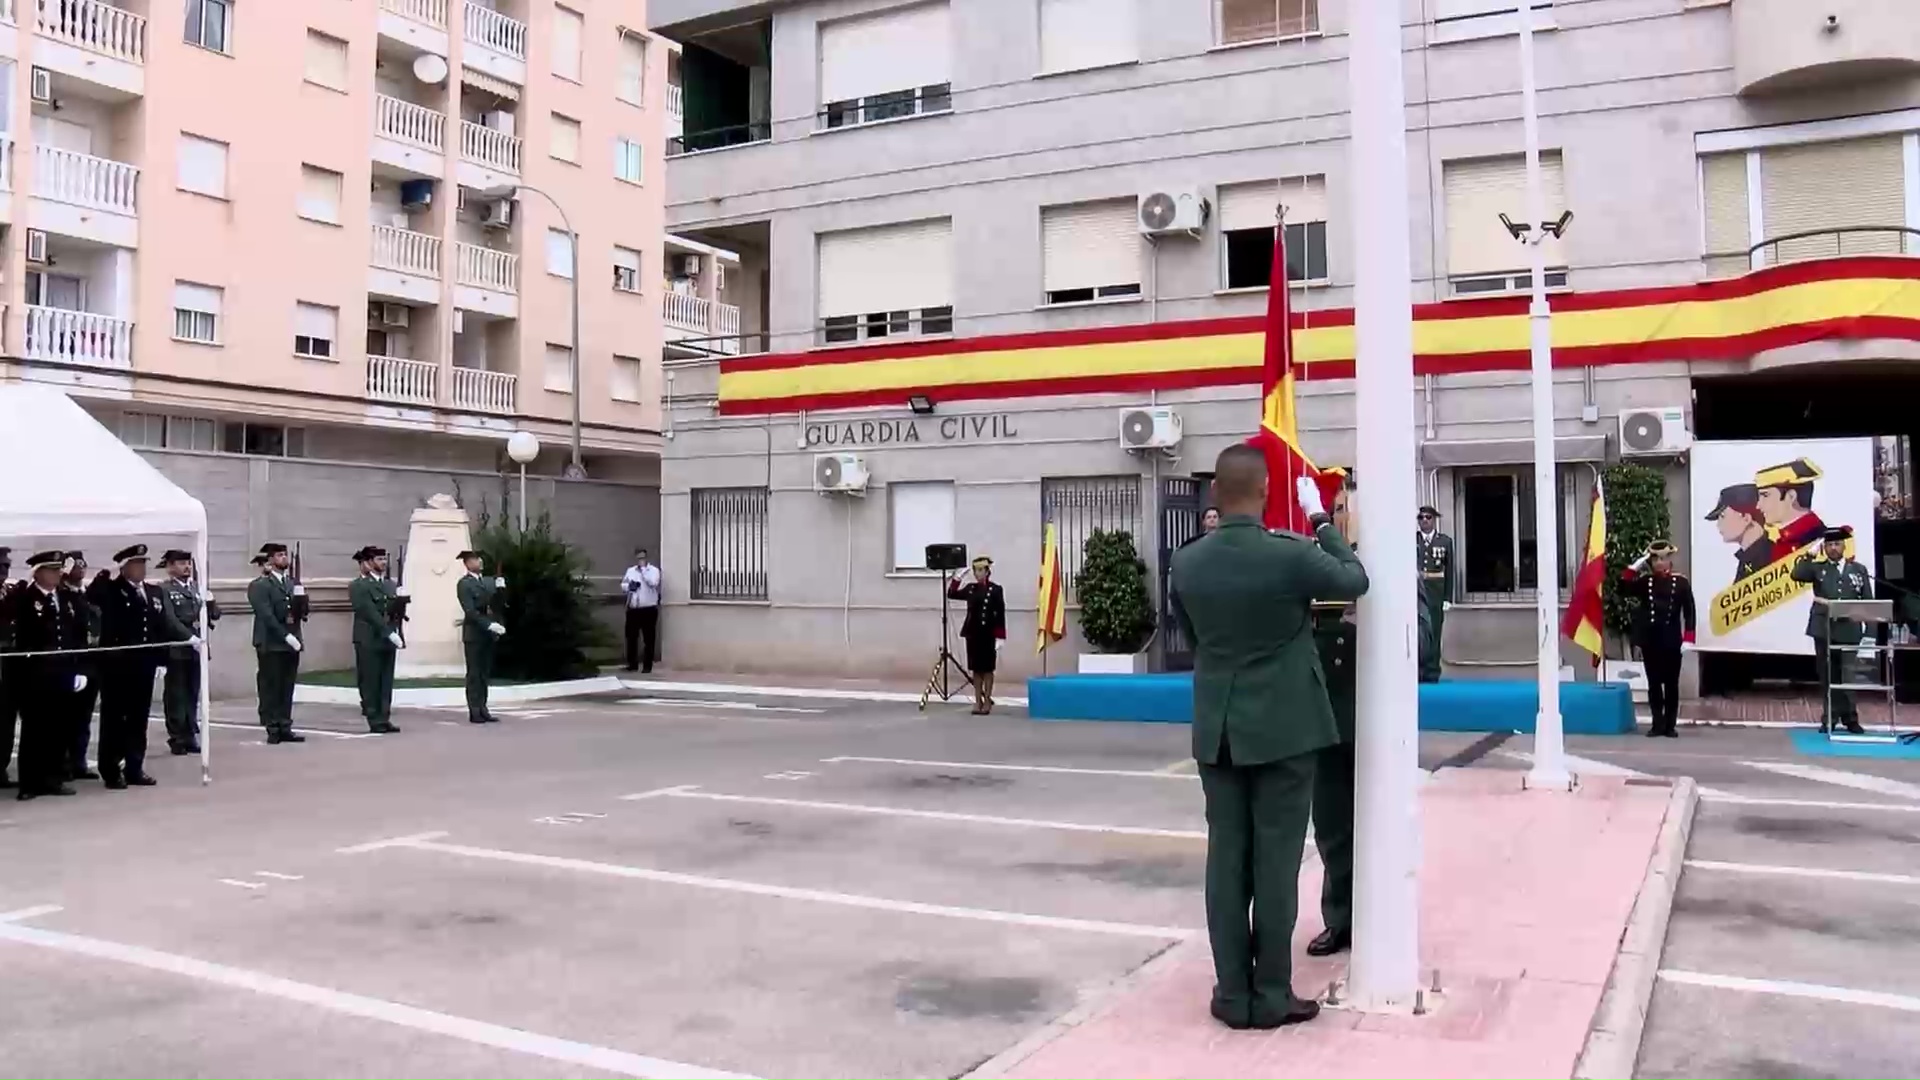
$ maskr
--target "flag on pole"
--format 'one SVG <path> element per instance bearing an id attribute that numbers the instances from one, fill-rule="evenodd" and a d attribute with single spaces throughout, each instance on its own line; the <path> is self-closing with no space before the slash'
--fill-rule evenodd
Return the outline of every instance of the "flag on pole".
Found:
<path id="1" fill-rule="evenodd" d="M 1586 542 L 1582 551 L 1581 561 L 1570 594 L 1570 601 L 1562 621 L 1561 632 L 1581 648 L 1592 654 L 1597 667 L 1603 655 L 1603 634 L 1604 620 L 1603 589 L 1606 576 L 1606 544 L 1607 528 L 1603 484 L 1596 478 Z"/>
<path id="2" fill-rule="evenodd" d="M 1065 634 L 1065 618 L 1062 571 L 1058 558 L 1058 543 L 1055 523 L 1049 522 L 1044 525 L 1043 549 L 1040 565 L 1038 588 L 1038 629 L 1036 639 L 1036 653 L 1042 653 L 1050 643 L 1061 639 Z"/>
<path id="3" fill-rule="evenodd" d="M 1267 528 L 1311 532 L 1296 495 L 1296 481 L 1302 476 L 1314 479 L 1320 488 L 1323 502 L 1330 510 L 1343 478 L 1336 472 L 1321 473 L 1299 448 L 1294 388 L 1295 377 L 1284 215 L 1284 207 L 1275 228 L 1265 328 L 1265 344 L 1262 381 L 1263 405 L 1260 429 L 1248 442 L 1262 450 L 1268 464 L 1269 492 L 1263 520 Z"/>

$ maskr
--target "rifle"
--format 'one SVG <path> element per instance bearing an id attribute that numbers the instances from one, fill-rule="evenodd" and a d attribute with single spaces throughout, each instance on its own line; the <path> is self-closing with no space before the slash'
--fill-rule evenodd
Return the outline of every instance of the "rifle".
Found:
<path id="1" fill-rule="evenodd" d="M 290 618 L 295 627 L 309 618 L 310 612 L 310 602 L 301 579 L 302 555 L 300 542 L 296 541 L 291 568 L 292 594 L 290 605 Z"/>
<path id="2" fill-rule="evenodd" d="M 408 608 L 410 604 L 410 598 L 403 586 L 395 584 L 393 593 L 388 602 L 386 614 L 390 631 L 399 635 L 404 646 L 406 640 L 404 624 L 408 621 Z M 393 561 L 390 559 L 384 580 L 393 583 Z M 404 566 L 405 544 L 397 546 L 398 556 Z"/>

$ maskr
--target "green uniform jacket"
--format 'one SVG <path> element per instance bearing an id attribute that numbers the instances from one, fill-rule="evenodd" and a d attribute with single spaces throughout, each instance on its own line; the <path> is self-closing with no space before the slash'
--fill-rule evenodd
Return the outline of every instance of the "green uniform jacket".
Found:
<path id="1" fill-rule="evenodd" d="M 271 652 L 293 652 L 284 639 L 290 634 L 299 639 L 299 631 L 291 616 L 292 584 L 289 580 L 268 574 L 263 574 L 248 585 L 248 600 L 253 619 L 253 644 L 256 649 Z"/>
<path id="2" fill-rule="evenodd" d="M 468 643 L 492 640 L 493 636 L 487 628 L 490 623 L 497 621 L 490 613 L 497 589 L 494 578 L 465 574 L 457 584 L 456 591 L 462 613 L 462 641 Z"/>
<path id="3" fill-rule="evenodd" d="M 168 640 L 183 642 L 200 634 L 200 623 L 203 604 L 192 583 L 170 578 L 162 587 L 163 601 L 163 622 Z M 188 659 L 194 655 L 192 648 L 183 647 L 167 650 L 171 659 Z"/>
<path id="4" fill-rule="evenodd" d="M 1416 529 L 1417 560 L 1422 576 L 1423 587 L 1438 592 L 1442 599 L 1451 601 L 1454 594 L 1456 569 L 1455 548 L 1454 542 L 1450 536 L 1436 532 L 1430 541 Z M 1434 578 L 1428 575 L 1441 575 Z"/>
<path id="5" fill-rule="evenodd" d="M 1341 742 L 1350 744 L 1355 739 L 1357 704 L 1356 658 L 1357 654 L 1357 627 L 1351 617 L 1353 605 L 1337 606 L 1323 603 L 1316 605 L 1314 612 L 1314 636 Z M 1417 605 L 1419 650 L 1422 657 L 1430 656 L 1435 649 L 1432 619 L 1429 605 L 1424 596 Z"/>
<path id="6" fill-rule="evenodd" d="M 1335 743 L 1339 734 L 1313 636 L 1311 601 L 1355 600 L 1369 587 L 1366 571 L 1331 524 L 1318 528 L 1318 543 L 1295 534 L 1267 532 L 1252 516 L 1228 516 L 1213 534 L 1179 550 L 1173 558 L 1171 607 L 1194 650 L 1194 754 L 1201 764 L 1219 764 L 1223 746 L 1229 746 L 1234 765 L 1258 765 L 1314 751 Z"/>
<path id="7" fill-rule="evenodd" d="M 387 580 L 363 574 L 351 583 L 348 590 L 353 612 L 352 641 L 354 645 L 368 647 L 378 650 L 392 651 L 396 648 L 388 636 L 393 630 L 388 618 L 389 602 L 396 594 L 395 587 Z"/>
<path id="8" fill-rule="evenodd" d="M 1872 579 L 1864 567 L 1852 558 L 1836 563 L 1803 555 L 1796 562 L 1790 574 L 1793 580 L 1812 584 L 1815 598 L 1831 600 L 1856 600 L 1873 598 Z M 1832 639 L 1835 644 L 1857 644 L 1864 638 L 1864 626 L 1858 622 L 1843 622 L 1832 627 Z M 1826 639 L 1830 622 L 1823 605 L 1815 604 L 1810 612 L 1806 633 L 1817 639 Z"/>

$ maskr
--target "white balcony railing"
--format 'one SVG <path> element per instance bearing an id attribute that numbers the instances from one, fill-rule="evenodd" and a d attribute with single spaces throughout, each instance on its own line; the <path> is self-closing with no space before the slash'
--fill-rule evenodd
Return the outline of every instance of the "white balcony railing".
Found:
<path id="1" fill-rule="evenodd" d="M 138 14 L 95 0 L 36 0 L 38 8 L 37 26 L 39 34 L 134 64 L 144 64 L 146 19 Z"/>
<path id="2" fill-rule="evenodd" d="M 378 135 L 437 152 L 444 152 L 444 131 L 445 119 L 442 113 L 388 95 L 376 95 L 376 131 Z"/>
<path id="3" fill-rule="evenodd" d="M 439 368 L 436 363 L 375 355 L 368 355 L 367 360 L 366 394 L 371 399 L 433 406 L 437 401 L 437 377 Z"/>
<path id="4" fill-rule="evenodd" d="M 432 27 L 444 29 L 447 24 L 447 0 L 381 0 L 381 7 L 385 10 L 409 19 Z"/>
<path id="5" fill-rule="evenodd" d="M 663 296 L 663 321 L 666 328 L 679 334 L 678 340 L 695 340 L 707 342 L 711 352 L 738 353 L 740 346 L 740 311 L 737 306 L 715 302 L 695 295 L 668 291 Z"/>
<path id="6" fill-rule="evenodd" d="M 520 138 L 468 121 L 461 122 L 461 156 L 464 161 L 516 175 L 521 171 L 522 142 Z"/>
<path id="7" fill-rule="evenodd" d="M 129 215 L 137 214 L 137 190 L 140 171 L 133 165 L 36 144 L 33 181 L 35 195 L 54 200 Z"/>
<path id="8" fill-rule="evenodd" d="M 376 225 L 372 228 L 370 262 L 373 267 L 409 274 L 435 278 L 440 277 L 442 244 L 438 237 L 393 227 Z"/>
<path id="9" fill-rule="evenodd" d="M 456 243 L 456 284 L 509 293 L 517 293 L 518 277 L 518 257 L 513 254 L 464 243 Z"/>
<path id="10" fill-rule="evenodd" d="M 715 335 L 724 338 L 739 338 L 741 325 L 740 310 L 737 306 L 716 302 L 713 306 L 711 327 Z"/>
<path id="11" fill-rule="evenodd" d="M 14 168 L 14 143 L 10 136 L 0 134 L 0 191 L 11 192 L 13 188 Z M 1 5 L 9 0 L 0 0 Z"/>
<path id="12" fill-rule="evenodd" d="M 29 305 L 26 309 L 27 316 L 25 345 L 28 355 L 35 359 L 103 367 L 130 368 L 133 323 L 125 320 L 86 312 Z"/>
<path id="13" fill-rule="evenodd" d="M 667 291 L 663 297 L 663 319 L 669 328 L 705 334 L 709 330 L 712 302 L 696 295 Z"/>
<path id="14" fill-rule="evenodd" d="M 680 84 L 669 84 L 667 90 L 667 111 L 670 116 L 677 118 L 682 117 L 684 112 L 684 90 Z"/>
<path id="15" fill-rule="evenodd" d="M 491 48 L 514 58 L 524 60 L 526 56 L 527 28 L 525 24 L 490 9 L 468 1 L 465 5 L 464 37 L 467 42 Z"/>
<path id="16" fill-rule="evenodd" d="M 515 410 L 517 376 L 512 374 L 472 368 L 454 367 L 452 371 L 451 397 L 453 408 L 512 414 Z"/>

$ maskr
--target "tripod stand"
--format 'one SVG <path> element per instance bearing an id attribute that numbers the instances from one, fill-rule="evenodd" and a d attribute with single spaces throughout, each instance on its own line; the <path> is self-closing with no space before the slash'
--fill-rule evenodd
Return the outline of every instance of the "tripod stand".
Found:
<path id="1" fill-rule="evenodd" d="M 948 579 L 943 575 L 939 581 L 941 606 L 941 636 L 937 655 L 932 667 L 929 680 L 919 703 L 919 710 L 924 711 L 931 696 L 937 692 L 942 701 L 949 701 L 957 689 L 950 679 L 950 673 L 958 673 L 962 684 L 970 687 L 973 683 L 971 675 L 952 653 L 949 648 L 950 634 L 950 615 L 947 591 Z"/>

